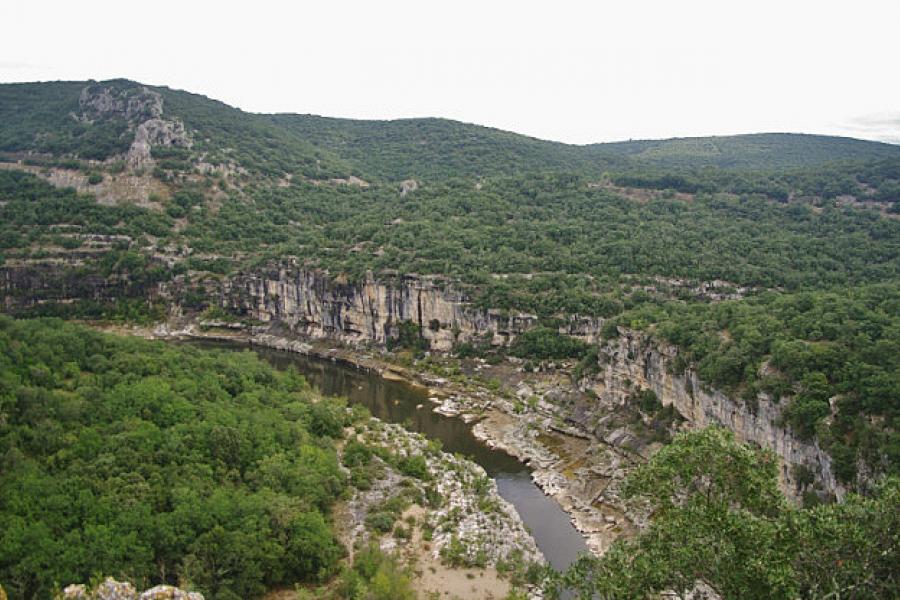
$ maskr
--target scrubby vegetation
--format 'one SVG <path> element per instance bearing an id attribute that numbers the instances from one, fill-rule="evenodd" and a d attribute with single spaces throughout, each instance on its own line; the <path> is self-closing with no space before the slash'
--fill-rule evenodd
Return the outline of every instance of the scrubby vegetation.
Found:
<path id="1" fill-rule="evenodd" d="M 8 84 L 0 86 L 0 152 L 17 152 L 32 151 L 57 155 L 68 155 L 89 159 L 102 160 L 125 152 L 134 140 L 134 134 L 124 119 L 114 117 L 93 122 L 78 120 L 72 117 L 81 113 L 79 106 L 79 95 L 85 84 L 77 82 L 58 82 L 51 85 L 36 83 Z M 136 83 L 121 81 L 119 87 L 125 95 L 135 88 Z"/>
<path id="2" fill-rule="evenodd" d="M 587 352 L 589 345 L 571 337 L 560 334 L 557 329 L 546 327 L 536 327 L 527 331 L 517 338 L 509 350 L 509 354 L 522 358 L 545 359 L 581 358 Z"/>
<path id="3" fill-rule="evenodd" d="M 126 235 L 137 239 L 144 235 L 165 236 L 173 225 L 171 219 L 153 211 L 131 205 L 105 206 L 98 204 L 93 196 L 78 194 L 73 188 L 55 188 L 33 175 L 18 171 L 0 170 L 0 198 L 4 202 L 0 207 L 0 251 L 26 248 L 33 243 L 62 241 L 65 235 L 84 233 L 107 235 Z"/>
<path id="4" fill-rule="evenodd" d="M 900 157 L 900 150 L 889 144 L 879 144 L 851 138 L 811 135 L 774 133 L 658 140 L 639 140 L 596 145 L 637 160 L 645 169 L 655 167 L 689 169 L 699 167 L 708 167 L 749 169 L 798 167 L 816 165 L 826 165 L 852 157 L 863 160 L 874 160 L 882 158 Z"/>
<path id="5" fill-rule="evenodd" d="M 615 295 L 622 274 L 656 275 L 706 281 L 721 279 L 739 285 L 796 288 L 846 285 L 900 276 L 900 221 L 884 219 L 867 211 L 831 208 L 818 213 L 803 205 L 779 205 L 760 198 L 708 196 L 689 202 L 662 198 L 642 204 L 601 189 L 590 188 L 577 176 L 551 175 L 487 181 L 479 191 L 462 181 L 430 186 L 398 200 L 395 190 L 300 185 L 257 190 L 252 204 L 236 199 L 225 202 L 217 214 L 199 213 L 184 232 L 200 251 L 260 251 L 274 258 L 289 254 L 303 257 L 310 263 L 359 278 L 369 269 L 454 276 L 485 290 L 492 308 L 539 309 L 545 313 L 561 310 L 592 314 L 613 312 L 623 300 Z M 516 278 L 518 274 L 538 274 L 529 281 Z M 509 275 L 512 279 L 495 279 L 496 274 Z"/>
<path id="6" fill-rule="evenodd" d="M 612 182 L 621 186 L 661 190 L 673 190 L 690 194 L 723 192 L 734 194 L 753 194 L 783 202 L 807 199 L 815 203 L 828 205 L 841 196 L 851 197 L 856 200 L 882 203 L 893 212 L 897 211 L 897 203 L 900 199 L 900 157 L 887 157 L 871 161 L 845 160 L 824 166 L 771 170 L 744 170 L 705 168 L 701 169 L 693 168 L 670 170 L 647 167 L 615 173 L 611 178 Z"/>

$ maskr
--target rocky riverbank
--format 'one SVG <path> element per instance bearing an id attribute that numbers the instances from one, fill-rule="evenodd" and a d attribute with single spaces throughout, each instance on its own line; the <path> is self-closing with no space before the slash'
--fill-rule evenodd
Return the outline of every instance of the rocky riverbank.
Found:
<path id="1" fill-rule="evenodd" d="M 521 579 L 531 564 L 545 564 L 545 559 L 513 506 L 499 495 L 495 482 L 488 477 L 484 469 L 470 460 L 441 451 L 438 444 L 400 426 L 372 418 L 348 431 L 344 463 L 358 463 L 364 448 L 372 452 L 364 471 L 376 475 L 369 481 L 363 480 L 345 506 L 343 542 L 353 552 L 370 544 L 377 544 L 382 551 L 391 552 L 405 561 L 415 572 L 419 590 L 424 593 L 441 592 L 450 587 L 458 597 L 502 597 L 510 590 L 510 579 Z M 533 586 L 528 591 L 530 598 L 539 597 L 538 589 Z M 358 475 L 351 474 L 351 481 L 361 482 Z"/>
<path id="2" fill-rule="evenodd" d="M 489 388 L 477 377 L 442 377 L 429 370 L 398 365 L 376 350 L 366 347 L 354 348 L 316 340 L 301 340 L 272 334 L 265 331 L 256 332 L 214 324 L 203 327 L 191 323 L 176 330 L 164 324 L 152 330 L 136 331 L 141 335 L 165 339 L 201 339 L 236 342 L 302 354 L 345 364 L 426 389 L 436 412 L 472 423 L 474 435 L 488 446 L 502 450 L 531 467 L 533 480 L 548 495 L 555 499 L 569 516 L 574 526 L 585 537 L 589 550 L 598 555 L 602 554 L 617 537 L 628 534 L 644 523 L 645 517 L 624 504 L 618 496 L 618 488 L 628 471 L 643 458 L 639 454 L 592 437 L 564 419 L 565 410 L 556 402 L 563 384 L 558 380 L 542 384 L 532 376 L 529 384 L 520 383 L 515 393 Z"/>

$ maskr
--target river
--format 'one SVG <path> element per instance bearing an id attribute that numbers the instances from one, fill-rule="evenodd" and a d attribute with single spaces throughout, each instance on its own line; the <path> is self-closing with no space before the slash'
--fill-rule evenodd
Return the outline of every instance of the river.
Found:
<path id="1" fill-rule="evenodd" d="M 568 516 L 554 500 L 546 496 L 531 479 L 528 467 L 504 452 L 489 448 L 474 437 L 470 426 L 459 419 L 434 413 L 425 390 L 402 382 L 386 380 L 373 373 L 327 360 L 276 350 L 254 347 L 255 353 L 277 368 L 284 369 L 292 365 L 316 388 L 325 395 L 346 397 L 350 402 L 365 405 L 374 416 L 385 421 L 402 424 L 432 439 L 441 440 L 444 451 L 463 454 L 482 466 L 496 482 L 500 495 L 513 504 L 549 563 L 556 569 L 564 569 L 588 549 L 582 536 L 572 525 Z M 196 340 L 191 344 L 238 351 L 248 349 L 244 344 L 218 341 Z"/>

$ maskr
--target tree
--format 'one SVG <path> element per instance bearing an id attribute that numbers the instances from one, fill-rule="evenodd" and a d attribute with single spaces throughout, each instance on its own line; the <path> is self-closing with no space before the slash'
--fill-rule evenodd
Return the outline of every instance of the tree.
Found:
<path id="1" fill-rule="evenodd" d="M 550 595 L 565 587 L 576 590 L 580 598 L 642 599 L 670 589 L 683 596 L 701 580 L 725 598 L 781 598 L 812 597 L 895 598 L 900 590 L 896 566 L 900 557 L 900 518 L 897 511 L 900 485 L 894 478 L 882 483 L 873 499 L 852 495 L 845 503 L 800 510 L 788 504 L 778 490 L 773 455 L 738 443 L 732 434 L 718 428 L 710 428 L 679 435 L 628 478 L 622 492 L 626 498 L 643 500 L 654 511 L 651 525 L 632 540 L 618 540 L 602 558 L 583 557 L 558 580 Z"/>

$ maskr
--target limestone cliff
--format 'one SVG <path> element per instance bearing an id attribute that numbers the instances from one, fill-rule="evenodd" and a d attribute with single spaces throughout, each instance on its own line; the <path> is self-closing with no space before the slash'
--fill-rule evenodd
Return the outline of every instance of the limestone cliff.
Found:
<path id="1" fill-rule="evenodd" d="M 107 578 L 94 589 L 89 589 L 85 584 L 76 584 L 67 586 L 58 597 L 58 600 L 86 600 L 90 599 L 103 600 L 204 600 L 203 595 L 197 592 L 188 592 L 169 585 L 159 585 L 139 593 L 131 583 L 117 581 L 112 578 Z"/>
<path id="2" fill-rule="evenodd" d="M 134 133 L 134 138 L 126 157 L 129 166 L 136 169 L 153 166 L 154 162 L 151 156 L 152 146 L 166 146 L 188 148 L 192 147 L 192 142 L 182 122 L 177 119 L 165 118 L 163 114 L 163 98 L 159 93 L 144 87 L 120 89 L 115 86 L 106 86 L 99 84 L 91 84 L 82 89 L 79 100 L 80 115 L 72 115 L 76 119 L 86 122 L 93 122 L 98 119 L 115 118 L 126 120 Z"/>
<path id="3" fill-rule="evenodd" d="M 788 429 L 779 424 L 784 402 L 780 403 L 764 394 L 759 394 L 757 406 L 751 407 L 740 399 L 733 399 L 721 391 L 709 388 L 701 383 L 695 371 L 690 369 L 678 374 L 672 366 L 678 352 L 677 348 L 654 339 L 643 333 L 620 328 L 618 337 L 604 342 L 601 346 L 598 359 L 600 372 L 592 381 L 591 386 L 601 402 L 613 405 L 624 404 L 629 395 L 636 391 L 646 389 L 653 390 L 664 405 L 673 405 L 693 426 L 701 427 L 713 424 L 720 424 L 734 431 L 739 439 L 773 450 L 782 460 L 781 477 L 786 492 L 795 497 L 801 491 L 792 466 L 804 465 L 814 473 L 822 492 L 841 498 L 846 490 L 835 478 L 830 457 L 816 443 L 802 441 Z"/>
<path id="4" fill-rule="evenodd" d="M 456 341 L 464 342 L 478 336 L 488 336 L 494 345 L 505 345 L 538 322 L 537 316 L 525 313 L 477 309 L 460 290 L 443 278 L 412 275 L 393 275 L 376 278 L 370 274 L 361 282 L 349 283 L 333 279 L 321 271 L 308 270 L 286 262 L 279 266 L 239 275 L 224 283 L 221 293 L 223 307 L 242 316 L 269 324 L 282 326 L 293 333 L 314 338 L 331 338 L 353 344 L 364 343 L 383 344 L 396 334 L 400 322 L 410 321 L 419 326 L 422 335 L 434 350 L 449 351 Z M 573 317 L 560 330 L 591 342 L 599 329 L 599 320 Z"/>
<path id="5" fill-rule="evenodd" d="M 256 321 L 273 334 L 332 339 L 346 343 L 382 345 L 397 335 L 400 322 L 413 321 L 432 350 L 450 351 L 455 343 L 486 336 L 494 345 L 505 345 L 539 322 L 536 315 L 477 308 L 462 290 L 442 277 L 409 275 L 368 276 L 358 283 L 346 282 L 288 260 L 211 283 L 205 291 L 210 301 L 243 319 Z M 678 349 L 638 332 L 622 329 L 616 339 L 600 341 L 599 332 L 603 320 L 572 316 L 560 328 L 560 332 L 592 343 L 601 342 L 599 372 L 590 383 L 600 403 L 610 408 L 624 403 L 629 395 L 641 389 L 653 389 L 664 405 L 673 405 L 694 427 L 717 423 L 732 429 L 741 439 L 773 450 L 783 461 L 782 477 L 787 492 L 796 495 L 800 492 L 793 465 L 804 465 L 814 473 L 821 492 L 841 498 L 845 492 L 833 474 L 830 457 L 816 444 L 803 441 L 779 424 L 783 405 L 761 394 L 755 407 L 702 384 L 693 369 L 678 373 L 672 368 Z M 13 312 L 45 302 L 72 302 L 77 299 L 108 300 L 126 296 L 154 298 L 172 303 L 172 314 L 180 312 L 176 305 L 182 292 L 179 282 L 148 286 L 134 285 L 125 277 L 87 276 L 63 265 L 35 264 L 0 266 L 0 286 L 6 311 Z M 590 431 L 599 406 L 576 406 L 576 419 Z"/>
<path id="6" fill-rule="evenodd" d="M 84 301 L 103 303 L 112 303 L 126 298 L 152 300 L 159 299 L 163 293 L 159 282 L 135 280 L 125 271 L 106 274 L 90 267 L 92 261 L 102 250 L 94 252 L 89 250 L 72 251 L 44 259 L 8 259 L 0 268 L 0 311 L 16 314 L 30 310 L 41 305 L 64 305 Z"/>

